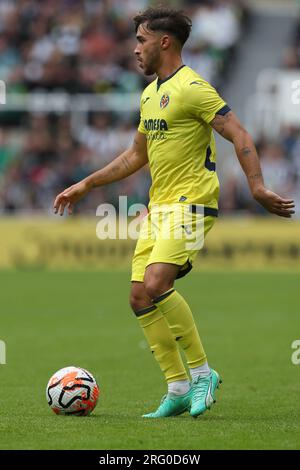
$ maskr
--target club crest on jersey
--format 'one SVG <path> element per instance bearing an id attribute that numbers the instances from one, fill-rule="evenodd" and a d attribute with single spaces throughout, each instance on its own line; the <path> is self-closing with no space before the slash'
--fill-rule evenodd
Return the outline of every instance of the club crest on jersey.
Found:
<path id="1" fill-rule="evenodd" d="M 169 104 L 170 99 L 168 94 L 164 94 L 161 99 L 160 102 L 160 108 L 163 109 Z"/>

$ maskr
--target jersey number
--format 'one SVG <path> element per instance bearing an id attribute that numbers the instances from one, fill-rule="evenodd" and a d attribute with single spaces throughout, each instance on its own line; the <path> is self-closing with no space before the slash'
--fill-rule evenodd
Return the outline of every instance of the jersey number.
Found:
<path id="1" fill-rule="evenodd" d="M 211 152 L 212 154 L 211 149 L 209 145 L 206 152 L 205 167 L 210 171 L 216 171 L 216 164 L 210 160 Z"/>

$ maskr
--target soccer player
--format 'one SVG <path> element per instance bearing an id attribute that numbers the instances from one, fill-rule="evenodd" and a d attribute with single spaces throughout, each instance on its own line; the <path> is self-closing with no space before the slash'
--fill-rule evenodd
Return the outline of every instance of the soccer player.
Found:
<path id="1" fill-rule="evenodd" d="M 190 19 L 177 10 L 162 8 L 149 8 L 134 18 L 137 42 L 134 52 L 140 67 L 145 75 L 156 74 L 157 78 L 148 85 L 141 96 L 140 109 L 141 119 L 132 146 L 105 167 L 65 190 L 57 196 L 54 205 L 55 212 L 62 215 L 66 207 L 71 214 L 74 204 L 94 188 L 118 181 L 132 174 L 149 162 L 152 181 L 148 214 L 144 221 L 133 257 L 132 268 L 130 303 L 148 342 L 151 350 L 165 377 L 168 389 L 156 411 L 144 415 L 145 419 L 174 416 L 187 411 L 194 417 L 202 414 L 213 404 L 220 379 L 218 373 L 209 367 L 204 349 L 189 304 L 174 287 L 174 281 L 189 272 L 198 250 L 188 243 L 189 235 L 197 225 L 202 224 L 204 236 L 211 229 L 218 214 L 219 183 L 216 172 L 216 155 L 213 129 L 234 144 L 237 157 L 246 176 L 253 198 L 270 212 L 286 218 L 292 217 L 294 205 L 292 200 L 283 198 L 265 188 L 258 156 L 252 139 L 230 108 L 210 85 L 194 71 L 183 64 L 181 56 L 182 48 L 189 36 L 191 25 Z M 190 379 L 181 357 L 179 347 L 183 352 L 189 369 Z M 181 231 L 181 238 L 173 235 Z M 170 237 L 164 237 L 168 230 Z"/>

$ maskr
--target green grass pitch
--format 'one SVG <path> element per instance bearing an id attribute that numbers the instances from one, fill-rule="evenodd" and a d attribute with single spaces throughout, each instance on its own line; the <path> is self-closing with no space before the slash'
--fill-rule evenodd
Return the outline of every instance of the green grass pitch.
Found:
<path id="1" fill-rule="evenodd" d="M 178 417 L 158 420 L 145 420 L 140 417 L 143 413 L 155 410 L 166 389 L 158 367 L 145 345 L 143 335 L 128 305 L 129 273 L 105 272 L 0 272 L 1 298 L 0 340 L 5 341 L 7 349 L 7 365 L 0 365 L 0 449 L 253 449 L 300 449 L 300 366 L 291 364 L 292 342 L 300 337 L 299 294 L 299 273 L 192 273 L 175 284 L 189 302 L 195 316 L 210 363 L 222 375 L 223 383 L 217 394 L 217 404 L 203 416 L 195 420 L 187 414 Z M 101 390 L 101 396 L 94 413 L 87 418 L 56 416 L 48 407 L 45 396 L 45 387 L 50 376 L 57 370 L 68 365 L 77 365 L 88 369 L 97 377 Z"/>

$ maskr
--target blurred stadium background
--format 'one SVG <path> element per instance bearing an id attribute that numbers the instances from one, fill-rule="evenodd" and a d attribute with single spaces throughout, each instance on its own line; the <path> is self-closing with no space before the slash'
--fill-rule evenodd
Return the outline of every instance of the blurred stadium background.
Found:
<path id="1" fill-rule="evenodd" d="M 92 192 L 76 209 L 76 215 L 92 217 L 85 238 L 74 239 L 74 229 L 71 223 L 54 222 L 52 203 L 57 193 L 110 161 L 130 144 L 139 119 L 139 96 L 147 81 L 138 71 L 133 52 L 135 41 L 131 19 L 134 13 L 155 2 L 147 0 L 47 0 L 42 2 L 31 0 L 0 0 L 0 77 L 6 84 L 6 104 L 0 104 L 0 224 L 2 235 L 1 266 L 59 265 L 63 253 L 79 265 L 83 262 L 101 265 L 104 253 L 126 254 L 129 262 L 132 246 L 127 250 L 127 244 L 96 243 L 94 232 L 96 207 L 105 201 L 118 206 L 118 195 L 127 195 L 129 204 L 137 202 L 147 204 L 150 181 L 147 168 L 121 182 Z M 300 206 L 300 104 L 292 103 L 293 84 L 300 80 L 300 5 L 298 1 L 265 0 L 261 1 L 231 0 L 173 0 L 162 4 L 184 8 L 193 19 L 193 32 L 184 50 L 184 61 L 215 85 L 256 139 L 267 186 L 283 196 L 293 197 Z M 299 224 L 271 219 L 252 198 L 231 146 L 218 137 L 218 172 L 221 183 L 221 222 L 201 255 L 205 266 L 212 260 L 233 264 L 234 259 L 247 254 L 253 265 L 267 262 L 300 267 Z M 44 255 L 30 254 L 30 245 L 32 253 L 44 251 Z"/>
<path id="2" fill-rule="evenodd" d="M 159 3 L 184 8 L 193 19 L 193 33 L 185 48 L 183 60 L 215 85 L 255 138 L 267 186 L 283 196 L 294 198 L 298 207 L 294 220 L 284 220 L 269 215 L 252 200 L 232 147 L 219 137 L 217 169 L 221 184 L 220 216 L 197 260 L 194 272 L 178 282 L 195 314 L 211 364 L 225 376 L 220 403 L 211 414 L 196 422 L 187 415 L 167 422 L 146 423 L 138 416 L 157 406 L 160 395 L 165 392 L 163 381 L 128 305 L 129 273 L 135 240 L 99 240 L 96 236 L 97 223 L 96 208 L 100 203 L 112 203 L 118 208 L 119 195 L 128 196 L 128 204 L 148 202 L 149 175 L 146 169 L 117 184 L 93 191 L 77 208 L 73 217 L 58 217 L 53 214 L 53 200 L 57 193 L 110 161 L 131 143 L 139 118 L 139 96 L 147 81 L 138 71 L 133 54 L 135 40 L 131 18 L 137 11 L 157 2 L 145 0 L 0 0 L 0 79 L 6 83 L 6 103 L 0 103 L 0 337 L 7 347 L 7 365 L 0 356 L 1 390 L 0 449 L 102 449 L 299 448 L 299 369 L 291 363 L 292 344 L 299 334 L 300 209 L 300 3 L 293 0 L 177 0 Z M 87 368 L 100 380 L 101 398 L 94 419 L 82 421 L 57 420 L 47 407 L 44 395 L 46 383 L 54 371 L 71 364 Z"/>

